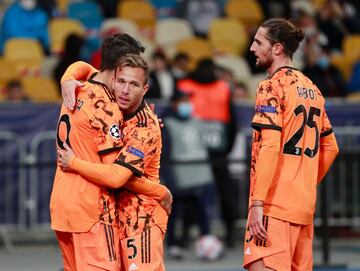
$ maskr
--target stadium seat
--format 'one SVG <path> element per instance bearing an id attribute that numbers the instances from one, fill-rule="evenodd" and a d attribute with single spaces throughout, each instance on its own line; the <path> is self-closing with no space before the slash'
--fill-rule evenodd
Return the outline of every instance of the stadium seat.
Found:
<path id="1" fill-rule="evenodd" d="M 178 53 L 179 52 L 186 53 L 190 58 L 190 63 L 189 65 L 190 69 L 194 69 L 196 65 L 199 60 L 203 58 L 212 58 L 212 51 L 210 43 L 205 39 L 197 37 L 193 37 L 195 38 L 191 38 L 183 40 L 179 42 L 178 41 L 176 48 Z"/>
<path id="2" fill-rule="evenodd" d="M 21 80 L 27 95 L 30 99 L 31 101 L 36 102 L 46 103 L 49 102 L 57 102 L 61 101 L 59 91 L 56 84 L 53 80 L 54 79 L 43 77 L 26 77 Z"/>
<path id="3" fill-rule="evenodd" d="M 247 84 L 250 77 L 252 76 L 251 71 L 246 60 L 243 57 L 231 55 L 226 55 L 228 56 L 218 56 L 214 58 L 214 62 L 218 65 L 225 68 L 229 69 L 233 73 L 235 80 L 243 82 Z"/>
<path id="4" fill-rule="evenodd" d="M 226 16 L 240 20 L 243 23 L 247 26 L 256 26 L 261 22 L 264 20 L 264 15 L 262 10 L 261 7 L 257 1 L 253 0 L 229 0 L 225 5 L 225 12 Z"/>
<path id="5" fill-rule="evenodd" d="M 126 33 L 134 37 L 139 37 L 139 30 L 137 25 L 132 21 L 127 19 L 115 18 L 109 18 L 104 20 L 101 26 L 101 33 L 106 33 L 111 30 L 116 30 L 120 33 Z"/>
<path id="6" fill-rule="evenodd" d="M 156 43 L 165 50 L 168 56 L 171 57 L 174 55 L 176 49 L 176 45 L 179 41 L 190 38 L 194 37 L 193 31 L 188 21 L 183 19 L 175 18 L 168 18 L 157 21 L 155 27 L 155 36 L 154 38 Z"/>
<path id="7" fill-rule="evenodd" d="M 130 1 L 120 1 L 117 7 L 117 17 L 130 20 L 135 22 L 138 26 L 140 30 L 143 35 L 149 38 L 153 36 L 154 27 L 156 22 L 156 13 L 155 9 L 152 4 L 146 1 L 142 0 L 134 0 Z"/>
<path id="8" fill-rule="evenodd" d="M 2 91 L 8 81 L 15 79 L 18 77 L 16 68 L 14 65 L 12 61 L 7 60 L 4 58 L 0 58 L 0 101 L 4 98 L 3 95 L 3 91 Z"/>
<path id="9" fill-rule="evenodd" d="M 93 2 L 73 2 L 68 4 L 68 10 L 67 14 L 69 18 L 77 20 L 79 20 L 83 25 L 86 29 L 99 29 L 104 19 L 100 8 L 97 3 Z"/>
<path id="10" fill-rule="evenodd" d="M 8 81 L 17 77 L 17 73 L 16 69 L 13 64 L 13 62 L 4 58 L 0 58 L 0 85 L 2 85 Z"/>
<path id="11" fill-rule="evenodd" d="M 345 36 L 344 41 L 343 39 L 342 49 L 344 56 L 347 62 L 351 65 L 355 63 L 356 61 L 360 60 L 360 34 L 352 34 L 354 35 L 349 35 Z"/>
<path id="12" fill-rule="evenodd" d="M 44 57 L 43 49 L 38 41 L 33 39 L 16 38 L 12 38 L 5 42 L 4 51 L 4 58 L 12 63 L 15 68 L 17 74 L 22 75 L 30 75 L 38 74 L 40 71 L 41 64 Z"/>
<path id="13" fill-rule="evenodd" d="M 85 36 L 85 30 L 80 21 L 72 19 L 66 18 L 56 18 L 52 20 L 51 20 L 49 24 L 50 45 L 51 49 L 50 49 L 52 53 L 58 54 L 62 52 L 65 40 L 69 34 L 74 33 L 78 34 L 82 36 Z"/>
<path id="14" fill-rule="evenodd" d="M 232 18 L 217 18 L 219 19 L 214 19 L 211 23 L 209 31 L 209 39 L 213 49 L 217 53 L 223 54 L 242 55 L 247 47 L 248 43 L 248 38 L 246 30 L 242 23 Z"/>

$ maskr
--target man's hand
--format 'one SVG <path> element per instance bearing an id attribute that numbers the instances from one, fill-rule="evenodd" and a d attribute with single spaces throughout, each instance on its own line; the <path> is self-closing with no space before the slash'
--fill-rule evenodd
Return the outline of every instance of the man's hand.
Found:
<path id="1" fill-rule="evenodd" d="M 266 240 L 267 238 L 267 233 L 263 225 L 263 206 L 258 205 L 254 205 L 250 208 L 249 212 L 250 212 L 249 216 L 248 223 L 250 234 L 252 236 L 260 240 Z"/>
<path id="2" fill-rule="evenodd" d="M 62 83 L 61 84 L 61 90 L 63 98 L 63 103 L 65 107 L 69 110 L 74 110 L 76 102 L 75 92 L 77 87 L 83 87 L 84 85 L 85 84 L 81 82 L 76 80 L 68 80 Z"/>
<path id="3" fill-rule="evenodd" d="M 170 215 L 172 208 L 173 197 L 169 189 L 167 189 L 167 194 L 165 198 L 160 202 L 161 207 L 165 210 L 168 215 Z"/>
<path id="4" fill-rule="evenodd" d="M 65 143 L 64 142 L 64 146 L 65 150 L 59 149 L 58 150 L 58 160 L 60 168 L 64 171 L 71 171 L 70 164 L 71 160 L 75 157 L 75 155 L 71 148 Z"/>

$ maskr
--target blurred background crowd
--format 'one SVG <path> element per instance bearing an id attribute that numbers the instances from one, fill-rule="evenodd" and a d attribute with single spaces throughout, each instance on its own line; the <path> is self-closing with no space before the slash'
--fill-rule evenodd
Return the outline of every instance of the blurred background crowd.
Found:
<path id="1" fill-rule="evenodd" d="M 356 0 L 101 0 L 1 0 L 0 5 L 0 106 L 16 103 L 36 104 L 61 103 L 59 81 L 66 68 L 75 61 L 84 60 L 99 69 L 101 59 L 99 47 L 103 38 L 115 33 L 127 33 L 139 39 L 146 47 L 145 57 L 151 67 L 150 88 L 146 98 L 155 102 L 164 118 L 163 140 L 164 144 L 161 179 L 173 190 L 175 201 L 167 238 L 170 256 L 182 259 L 182 248 L 188 246 L 192 223 L 198 226 L 198 235 L 206 236 L 214 233 L 211 222 L 216 217 L 220 218 L 223 231 L 221 237 L 225 246 L 231 248 L 237 240 L 236 223 L 246 212 L 246 205 L 239 206 L 239 196 L 246 204 L 247 190 L 240 192 L 239 182 L 228 162 L 233 153 L 242 153 L 239 158 L 246 158 L 247 144 L 237 142 L 236 135 L 247 127 L 240 127 L 235 108 L 240 104 L 252 104 L 259 81 L 267 77 L 266 72 L 255 68 L 255 58 L 249 51 L 256 29 L 263 20 L 272 17 L 290 18 L 299 27 L 305 29 L 306 37 L 294 57 L 295 66 L 304 72 L 319 88 L 325 97 L 355 101 L 360 99 L 360 2 Z M 239 170 L 244 173 L 241 181 L 247 183 L 247 170 Z M 4 214 L 0 223 L 7 220 Z"/>

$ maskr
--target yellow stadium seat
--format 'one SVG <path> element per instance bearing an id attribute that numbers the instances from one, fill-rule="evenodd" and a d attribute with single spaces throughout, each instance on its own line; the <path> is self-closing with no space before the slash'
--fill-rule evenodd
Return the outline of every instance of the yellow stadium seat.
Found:
<path id="1" fill-rule="evenodd" d="M 29 97 L 31 101 L 36 102 L 46 103 L 47 102 L 57 102 L 61 101 L 59 91 L 56 84 L 53 79 L 44 77 L 26 77 L 22 79 L 22 83 L 26 92 L 27 96 Z"/>
<path id="2" fill-rule="evenodd" d="M 35 74 L 39 73 L 42 61 L 44 57 L 44 53 L 42 48 L 40 44 L 37 40 L 31 39 L 16 38 L 12 38 L 5 42 L 4 51 L 4 58 L 7 60 L 12 62 L 18 74 L 23 75 Z"/>
<path id="3" fill-rule="evenodd" d="M 15 79 L 18 77 L 17 73 L 16 68 L 13 63 L 13 62 L 4 58 L 0 58 L 0 85 L 1 87 L 5 85 L 9 80 Z"/>
<path id="4" fill-rule="evenodd" d="M 178 18 L 166 18 L 156 22 L 155 29 L 155 38 L 154 36 L 155 41 L 159 46 L 163 48 L 169 57 L 173 57 L 176 50 L 176 45 L 179 41 L 190 38 L 194 37 L 193 31 L 188 21 Z"/>
<path id="5" fill-rule="evenodd" d="M 330 60 L 332 65 L 336 66 L 341 72 L 345 79 L 348 80 L 350 77 L 352 66 L 351 64 L 350 66 L 345 58 L 344 54 L 340 54 L 336 53 L 337 54 L 332 54 Z"/>
<path id="6" fill-rule="evenodd" d="M 360 34 L 352 34 L 354 35 L 349 35 L 345 36 L 344 41 L 343 39 L 342 49 L 344 56 L 347 62 L 351 65 L 357 61 L 360 60 Z"/>
<path id="7" fill-rule="evenodd" d="M 40 61 L 41 61 L 44 56 L 44 53 L 42 48 L 40 44 L 37 40 L 33 39 L 15 38 L 11 38 L 5 42 L 4 51 L 4 57 L 9 60 L 26 59 L 36 59 Z"/>
<path id="8" fill-rule="evenodd" d="M 252 75 L 250 68 L 245 58 L 239 56 L 231 55 L 228 55 L 224 56 L 218 56 L 214 58 L 214 61 L 218 66 L 223 67 L 229 69 L 232 73 L 235 79 L 235 80 L 243 82 L 247 84 L 249 79 Z"/>
<path id="9" fill-rule="evenodd" d="M 248 38 L 246 30 L 242 23 L 232 18 L 217 18 L 219 19 L 214 19 L 211 23 L 209 31 L 209 39 L 212 46 L 215 52 L 222 54 L 242 55 L 246 49 L 248 44 Z"/>
<path id="10" fill-rule="evenodd" d="M 131 1 L 120 1 L 117 7 L 117 16 L 124 19 L 128 19 L 135 22 L 138 26 L 142 34 L 148 38 L 153 36 L 154 27 L 156 22 L 156 13 L 155 9 L 150 2 L 141 0 L 133 0 Z"/>
<path id="11" fill-rule="evenodd" d="M 190 69 L 196 68 L 195 67 L 197 63 L 197 62 L 203 58 L 212 58 L 212 51 L 211 46 L 208 40 L 202 38 L 196 37 L 192 38 L 191 38 L 183 40 L 177 43 L 177 52 L 179 52 L 186 53 L 190 58 L 190 65 L 189 63 Z"/>
<path id="12" fill-rule="evenodd" d="M 78 34 L 81 36 L 85 36 L 85 30 L 81 23 L 78 21 L 73 19 L 65 18 L 56 18 L 52 20 L 51 20 L 49 24 L 49 31 L 51 52 L 57 54 L 61 53 L 63 49 L 65 41 L 68 35 L 73 33 Z"/>
<path id="13" fill-rule="evenodd" d="M 264 15 L 260 5 L 259 4 L 256 0 L 228 0 L 228 1 L 225 5 L 225 12 L 226 16 L 240 20 L 243 23 L 247 26 L 256 26 L 260 24 L 264 19 Z"/>

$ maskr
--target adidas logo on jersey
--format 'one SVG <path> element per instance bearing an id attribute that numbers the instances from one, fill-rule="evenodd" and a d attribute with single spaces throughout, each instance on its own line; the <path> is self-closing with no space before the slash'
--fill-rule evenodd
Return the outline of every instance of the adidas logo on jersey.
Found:
<path id="1" fill-rule="evenodd" d="M 245 249 L 245 254 L 248 255 L 252 254 L 251 253 L 250 247 L 247 247 L 246 251 Z"/>
<path id="2" fill-rule="evenodd" d="M 137 270 L 138 268 L 138 267 L 134 262 L 129 266 L 128 271 Z"/>

